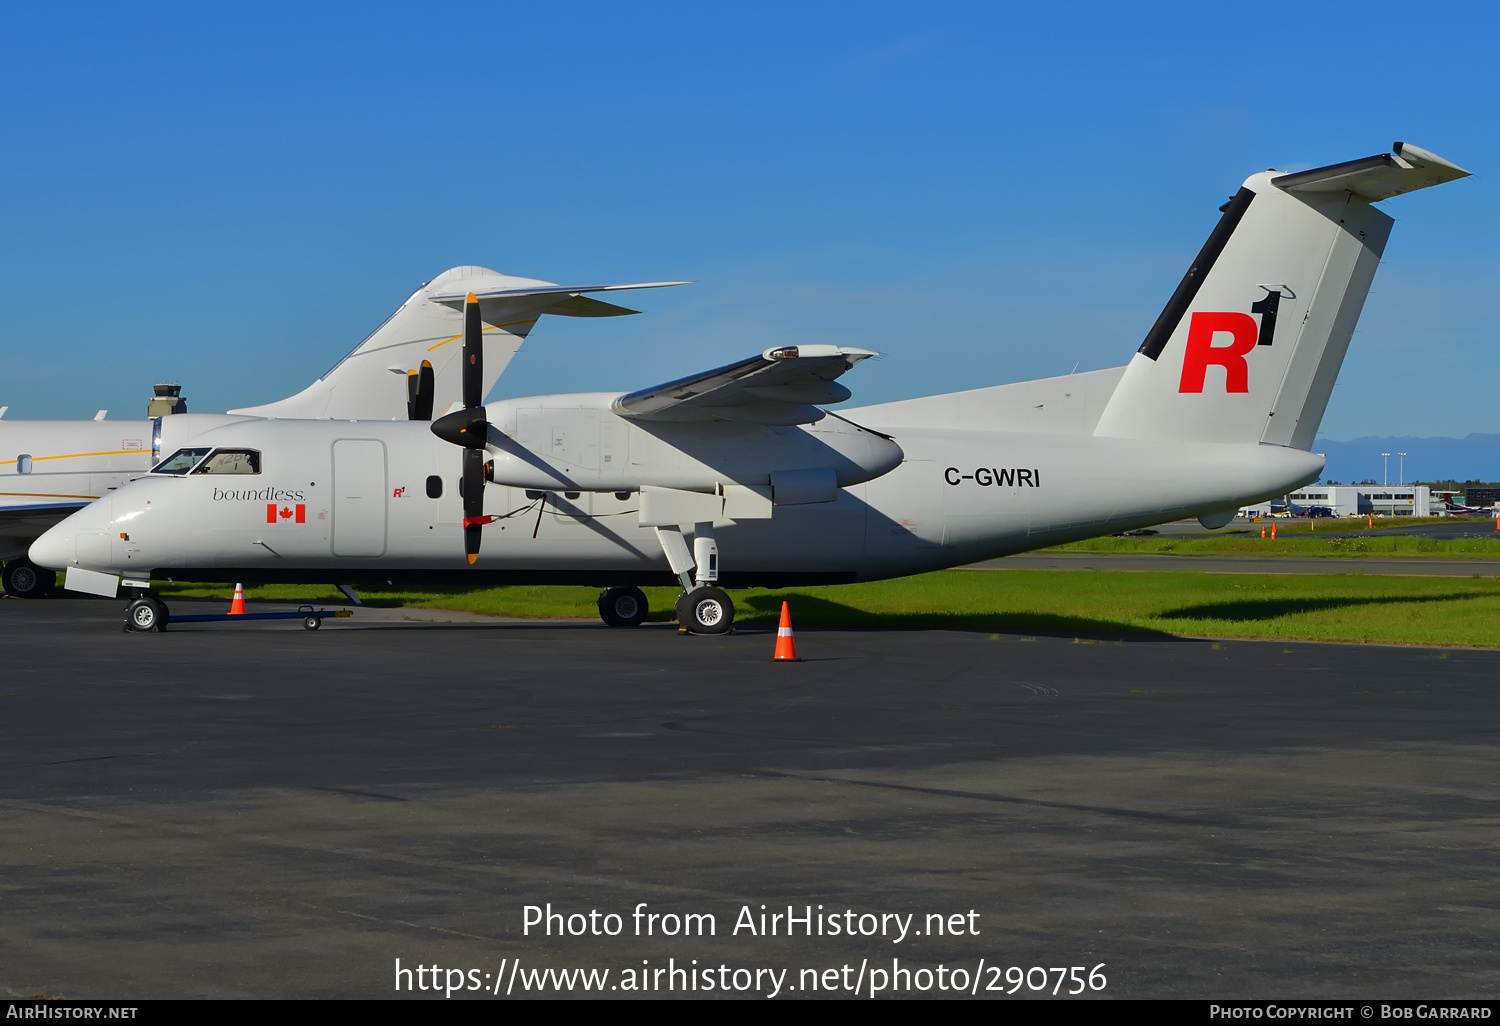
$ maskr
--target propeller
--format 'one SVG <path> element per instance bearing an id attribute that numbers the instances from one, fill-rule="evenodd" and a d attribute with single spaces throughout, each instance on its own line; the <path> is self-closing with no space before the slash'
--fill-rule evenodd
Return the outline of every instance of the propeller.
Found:
<path id="1" fill-rule="evenodd" d="M 465 549 L 469 564 L 473 565 L 477 560 L 483 526 L 496 519 L 483 513 L 484 486 L 487 478 L 485 445 L 489 429 L 481 394 L 483 380 L 482 325 L 479 301 L 472 292 L 466 298 L 462 374 L 463 408 L 443 416 L 431 424 L 431 431 L 440 438 L 464 449 L 461 493 L 464 505 L 463 525 Z M 427 400 L 430 417 L 431 396 Z"/>
<path id="2" fill-rule="evenodd" d="M 408 375 L 408 418 L 413 421 L 428 421 L 432 419 L 435 383 L 434 371 L 431 362 L 424 359 L 419 370 L 409 370 Z"/>

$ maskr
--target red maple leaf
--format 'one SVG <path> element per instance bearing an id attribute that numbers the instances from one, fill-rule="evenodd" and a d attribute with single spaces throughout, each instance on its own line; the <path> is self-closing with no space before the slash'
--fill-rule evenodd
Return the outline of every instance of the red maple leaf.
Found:
<path id="1" fill-rule="evenodd" d="M 279 512 L 280 517 L 285 519 L 292 517 L 293 511 L 287 507 L 283 507 Z"/>

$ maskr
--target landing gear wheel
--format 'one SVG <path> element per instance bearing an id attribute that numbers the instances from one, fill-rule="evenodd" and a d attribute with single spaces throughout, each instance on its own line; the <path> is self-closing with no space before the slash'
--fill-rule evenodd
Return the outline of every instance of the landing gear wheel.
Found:
<path id="1" fill-rule="evenodd" d="M 164 632 L 170 615 L 165 604 L 154 598 L 142 597 L 130 602 L 126 610 L 125 630 L 133 632 Z"/>
<path id="2" fill-rule="evenodd" d="M 41 597 L 55 585 L 56 579 L 55 572 L 37 567 L 24 557 L 7 562 L 3 570 L 3 586 L 6 593 L 17 598 L 30 598 Z"/>
<path id="3" fill-rule="evenodd" d="M 597 605 L 600 616 L 604 623 L 612 627 L 634 627 L 640 625 L 645 619 L 648 613 L 648 604 L 646 596 L 639 588 L 633 587 L 607 588 L 599 597 Z"/>
<path id="4" fill-rule="evenodd" d="M 675 606 L 679 624 L 690 633 L 710 635 L 727 633 L 730 629 L 734 619 L 734 607 L 727 593 L 714 586 L 700 586 L 680 596 Z"/>

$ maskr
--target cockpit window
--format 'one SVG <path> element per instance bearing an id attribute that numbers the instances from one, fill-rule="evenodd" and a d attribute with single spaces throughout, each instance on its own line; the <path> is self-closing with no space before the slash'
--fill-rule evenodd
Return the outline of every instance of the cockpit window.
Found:
<path id="1" fill-rule="evenodd" d="M 212 455 L 194 470 L 192 474 L 233 475 L 254 475 L 260 473 L 260 452 L 253 450 L 216 449 Z"/>
<path id="2" fill-rule="evenodd" d="M 211 448 L 184 448 L 178 450 L 153 468 L 151 472 L 161 474 L 185 475 L 205 456 L 210 452 Z"/>

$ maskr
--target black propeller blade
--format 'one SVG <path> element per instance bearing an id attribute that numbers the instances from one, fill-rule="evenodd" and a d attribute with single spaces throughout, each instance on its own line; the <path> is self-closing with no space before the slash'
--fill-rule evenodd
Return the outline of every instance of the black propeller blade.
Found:
<path id="1" fill-rule="evenodd" d="M 495 519 L 483 513 L 484 486 L 486 481 L 486 441 L 489 429 L 482 402 L 483 375 L 482 324 L 478 300 L 471 292 L 466 300 L 462 376 L 463 409 L 446 415 L 433 422 L 430 429 L 439 437 L 464 448 L 463 470 L 464 534 L 465 550 L 470 566 L 477 561 L 483 526 Z M 429 392 L 428 417 L 431 413 L 431 400 Z"/>
<path id="2" fill-rule="evenodd" d="M 408 371 L 408 411 L 409 421 L 431 421 L 434 401 L 435 379 L 432 364 L 424 359 L 419 370 Z"/>

